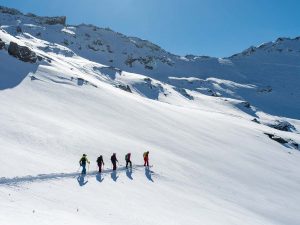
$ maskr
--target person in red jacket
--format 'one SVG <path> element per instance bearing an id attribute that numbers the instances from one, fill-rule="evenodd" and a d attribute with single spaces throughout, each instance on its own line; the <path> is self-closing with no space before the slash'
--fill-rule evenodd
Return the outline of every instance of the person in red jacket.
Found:
<path id="1" fill-rule="evenodd" d="M 144 166 L 148 166 L 149 168 L 149 151 L 145 152 L 144 152 L 143 156 L 144 160 Z"/>

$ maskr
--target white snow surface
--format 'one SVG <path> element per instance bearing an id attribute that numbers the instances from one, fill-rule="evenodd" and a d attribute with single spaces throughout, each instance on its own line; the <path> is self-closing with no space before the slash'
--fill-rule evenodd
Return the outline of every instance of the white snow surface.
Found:
<path id="1" fill-rule="evenodd" d="M 300 176 L 299 171 L 300 151 L 287 144 L 283 145 L 269 138 L 265 133 L 273 134 L 300 143 L 300 117 L 281 117 L 281 111 L 272 115 L 253 106 L 244 108 L 245 96 L 255 97 L 247 92 L 257 88 L 259 84 L 224 75 L 203 77 L 187 72 L 191 76 L 172 76 L 172 69 L 163 78 L 139 69 L 135 71 L 116 68 L 106 62 L 80 54 L 70 47 L 62 45 L 55 30 L 60 29 L 63 35 L 76 35 L 78 29 L 89 29 L 94 27 L 84 25 L 76 27 L 72 26 L 33 24 L 32 18 L 27 16 L 0 13 L 3 26 L 0 32 L 0 37 L 8 47 L 10 40 L 29 47 L 44 59 L 36 63 L 25 63 L 9 55 L 6 49 L 0 50 L 0 172 L 0 224 L 19 225 L 26 224 L 51 225 L 55 224 L 80 225 L 84 224 L 179 225 L 236 225 L 300 225 Z M 44 29 L 47 35 L 41 34 L 37 36 L 25 32 L 13 35 L 9 30 L 17 15 L 24 25 L 22 29 Z M 264 125 L 275 120 L 289 121 L 295 128 L 294 132 L 280 131 Z M 80 181 L 78 161 L 85 152 L 91 162 L 88 175 Z M 113 152 L 117 153 L 120 164 L 116 173 L 112 172 L 109 158 Z M 130 38 L 130 44 L 142 44 L 149 48 L 163 52 L 158 46 L 136 38 Z M 105 170 L 101 175 L 97 174 L 96 159 L 101 153 L 104 157 Z M 124 170 L 124 157 L 127 152 L 132 152 L 133 170 Z M 150 169 L 144 169 L 142 155 L 145 150 L 150 150 Z M 203 93 L 213 87 L 225 97 L 214 97 Z M 225 66 L 232 66 L 233 59 L 215 59 Z M 186 56 L 184 61 L 211 60 L 199 57 Z M 296 115 L 300 106 L 295 104 L 289 114 Z M 258 107 L 270 98 L 261 100 L 256 96 Z M 113 45 L 115 51 L 120 51 L 125 45 Z M 261 125 L 251 121 L 254 117 L 261 120 Z M 272 48 L 273 44 L 267 44 L 257 48 Z M 130 92 L 122 90 L 119 86 L 130 88 Z M 240 58 L 250 51 L 232 57 Z M 289 70 L 292 77 L 297 71 Z M 114 36 L 115 32 L 104 30 Z"/>

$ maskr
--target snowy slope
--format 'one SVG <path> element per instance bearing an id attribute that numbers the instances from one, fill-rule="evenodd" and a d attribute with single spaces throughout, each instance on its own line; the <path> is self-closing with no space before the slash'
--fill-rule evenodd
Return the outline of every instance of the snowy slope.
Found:
<path id="1" fill-rule="evenodd" d="M 123 67 L 110 64 L 98 55 L 86 49 L 84 54 L 80 54 L 71 46 L 61 45 L 59 32 L 63 29 L 71 36 L 73 30 L 60 24 L 53 25 L 43 24 L 46 20 L 14 12 L 16 15 L 1 13 L 0 38 L 6 45 L 0 52 L 0 144 L 1 148 L 0 171 L 0 224 L 130 224 L 135 225 L 146 224 L 208 224 L 299 225 L 300 178 L 299 171 L 300 152 L 293 143 L 300 143 L 300 122 L 296 116 L 292 119 L 271 115 L 246 104 L 244 96 L 254 97 L 246 91 L 258 88 L 256 83 L 241 82 L 233 73 L 231 78 L 216 74 L 215 78 L 200 77 L 196 74 L 189 76 L 171 76 L 172 70 L 164 77 L 156 76 L 139 67 Z M 27 46 L 42 59 L 34 63 L 24 62 L 8 54 L 7 48 L 12 41 L 22 46 Z M 78 176 L 78 161 L 82 153 L 86 153 L 91 161 L 90 174 L 82 180 Z M 296 128 L 290 132 L 278 130 L 264 125 L 275 120 L 289 121 Z M 96 174 L 96 158 L 102 153 L 105 161 L 105 172 L 100 176 Z M 120 162 L 120 170 L 112 174 L 109 158 L 115 151 Z M 123 169 L 124 154 L 131 151 L 134 167 L 132 171 Z M 150 150 L 150 171 L 142 166 L 142 152 Z M 264 133 L 275 134 L 289 143 L 281 144 L 271 139 Z M 190 63 L 194 60 L 172 56 L 183 63 L 182 68 L 194 68 L 183 62 Z M 21 26 L 23 34 L 13 33 L 13 21 Z M 239 55 L 228 59 L 222 59 L 222 65 L 235 60 L 243 61 Z M 47 33 L 36 36 L 30 32 L 33 28 L 43 30 Z M 113 50 L 118 51 L 127 45 L 120 44 Z M 210 96 L 219 92 L 225 97 Z M 262 124 L 251 121 L 255 116 Z M 295 115 L 299 106 L 294 104 Z M 100 30 L 114 35 L 113 31 Z M 298 71 L 290 70 L 291 76 Z M 84 30 L 91 26 L 82 25 Z M 169 54 L 160 49 L 160 53 Z M 262 105 L 263 100 L 256 100 Z M 80 39 L 77 43 L 85 43 Z M 291 83 L 298 82 L 296 78 Z"/>

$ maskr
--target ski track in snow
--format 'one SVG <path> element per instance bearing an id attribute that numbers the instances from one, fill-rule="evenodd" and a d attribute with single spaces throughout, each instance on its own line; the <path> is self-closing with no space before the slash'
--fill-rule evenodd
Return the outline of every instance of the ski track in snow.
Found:
<path id="1" fill-rule="evenodd" d="M 35 176 L 27 175 L 29 176 L 18 177 L 8 178 L 4 177 L 0 178 L 0 186 L 6 185 L 8 186 L 21 184 L 26 183 L 39 182 L 51 180 L 69 178 L 75 178 L 81 175 L 81 173 L 79 172 L 75 172 L 71 173 L 60 173 L 40 174 Z M 88 177 L 98 175 L 98 171 L 91 171 L 86 175 L 84 176 Z M 132 171 L 136 171 L 145 166 L 141 165 L 135 165 L 132 167 Z M 117 168 L 116 172 L 123 172 L 127 170 L 126 167 L 122 166 L 118 168 Z M 108 174 L 113 172 L 113 170 L 111 169 L 104 169 L 101 174 Z M 153 171 L 149 170 L 149 173 L 154 174 L 155 174 Z"/>

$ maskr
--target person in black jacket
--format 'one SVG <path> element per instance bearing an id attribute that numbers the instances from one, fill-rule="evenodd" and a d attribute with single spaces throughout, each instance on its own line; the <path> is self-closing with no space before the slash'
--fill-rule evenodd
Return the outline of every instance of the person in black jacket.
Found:
<path id="1" fill-rule="evenodd" d="M 125 156 L 126 166 L 127 169 L 128 167 L 128 163 L 130 166 L 130 168 L 132 168 L 131 155 L 131 153 L 127 153 Z"/>
<path id="2" fill-rule="evenodd" d="M 116 153 L 112 153 L 114 154 L 111 156 L 111 161 L 113 165 L 113 170 L 116 170 L 117 166 L 116 164 L 118 161 L 116 157 Z"/>
<path id="3" fill-rule="evenodd" d="M 102 171 L 102 164 L 104 166 L 103 156 L 101 155 L 97 158 L 97 162 L 99 169 L 99 173 L 103 172 Z"/>

